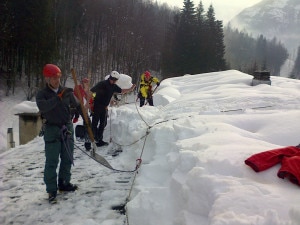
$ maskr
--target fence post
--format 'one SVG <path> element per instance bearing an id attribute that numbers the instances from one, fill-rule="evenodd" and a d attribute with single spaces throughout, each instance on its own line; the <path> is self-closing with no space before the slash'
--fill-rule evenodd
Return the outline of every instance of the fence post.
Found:
<path id="1" fill-rule="evenodd" d="M 7 133 L 7 147 L 8 149 L 16 147 L 15 146 L 15 144 L 13 136 L 13 128 L 8 128 Z"/>

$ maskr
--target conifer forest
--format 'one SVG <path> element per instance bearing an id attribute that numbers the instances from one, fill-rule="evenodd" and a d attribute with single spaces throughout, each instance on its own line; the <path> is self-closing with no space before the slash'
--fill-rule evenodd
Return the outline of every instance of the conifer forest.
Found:
<path id="1" fill-rule="evenodd" d="M 183 0 L 184 4 L 183 9 L 171 8 L 167 5 L 148 0 L 13 0 L 2 0 L 0 4 L 0 63 L 1 83 L 5 84 L 7 95 L 12 94 L 17 83 L 22 83 L 27 99 L 31 100 L 43 83 L 42 68 L 47 63 L 57 64 L 62 69 L 63 77 L 63 82 L 70 78 L 70 69 L 74 68 L 79 79 L 91 74 L 92 84 L 102 79 L 114 69 L 133 78 L 133 83 L 137 83 L 141 73 L 148 70 L 159 75 L 162 79 L 187 74 L 195 74 L 218 71 L 229 69 L 236 69 L 250 74 L 256 70 L 263 69 L 270 70 L 272 75 L 279 75 L 280 68 L 288 56 L 286 48 L 276 39 L 268 40 L 264 37 L 252 37 L 246 33 L 227 27 L 223 28 L 223 21 L 217 20 L 213 5 L 204 6 L 201 1 L 195 2 L 188 0 Z"/>

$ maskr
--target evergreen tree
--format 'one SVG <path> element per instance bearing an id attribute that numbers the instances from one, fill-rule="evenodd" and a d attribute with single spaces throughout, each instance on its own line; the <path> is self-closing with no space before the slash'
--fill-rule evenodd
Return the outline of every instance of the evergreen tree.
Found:
<path id="1" fill-rule="evenodd" d="M 36 87 L 39 83 L 39 79 L 41 72 L 41 66 L 47 61 L 52 58 L 55 47 L 51 30 L 51 24 L 53 17 L 51 17 L 51 0 L 41 2 L 37 0 L 26 1 L 24 0 L 12 0 L 7 2 L 5 11 L 7 18 L 3 26 L 9 30 L 9 37 L 4 41 L 7 43 L 2 51 L 7 53 L 6 60 L 1 58 L 1 63 L 10 71 L 11 83 L 14 88 L 15 79 L 25 80 L 27 82 L 22 86 L 26 94 L 27 99 L 30 100 L 35 95 Z M 25 77 L 23 77 L 23 70 L 25 73 Z"/>
<path id="2" fill-rule="evenodd" d="M 273 76 L 279 76 L 281 67 L 284 63 L 288 57 L 288 53 L 286 48 L 279 42 L 277 42 L 276 38 L 271 39 L 273 40 L 267 42 L 267 55 L 266 53 L 267 61 L 267 68 Z"/>
<path id="3" fill-rule="evenodd" d="M 206 36 L 205 25 L 206 19 L 204 7 L 202 2 L 201 0 L 196 10 L 196 16 L 197 20 L 196 23 L 196 40 L 197 38 L 196 44 L 196 48 L 195 48 L 197 52 L 195 53 L 197 54 L 195 60 L 197 60 L 197 65 L 198 73 L 206 71 L 204 70 L 205 66 L 205 56 L 206 40 Z"/>
<path id="4" fill-rule="evenodd" d="M 175 75 L 175 72 L 179 70 L 175 62 L 176 49 L 174 48 L 175 44 L 175 35 L 178 31 L 179 21 L 180 16 L 179 13 L 178 14 L 174 16 L 174 22 L 170 24 L 168 31 L 165 37 L 164 45 L 162 53 L 162 59 L 161 68 L 163 72 L 164 76 L 164 78 L 171 77 Z"/>
<path id="5" fill-rule="evenodd" d="M 300 47 L 299 45 L 297 55 L 293 69 L 290 75 L 290 78 L 296 79 L 300 79 Z"/>
<path id="6" fill-rule="evenodd" d="M 59 65 L 61 69 L 63 74 L 69 74 L 70 68 L 74 67 L 74 64 L 80 64 L 79 60 L 81 60 L 79 48 L 81 39 L 79 33 L 84 10 L 81 4 L 82 0 L 56 0 L 53 6 L 53 23 L 54 29 L 52 34 L 55 36 L 56 44 L 59 54 L 56 58 L 56 60 Z M 67 75 L 62 77 L 62 82 L 65 83 L 67 79 Z"/>
<path id="7" fill-rule="evenodd" d="M 166 65 L 173 63 L 172 70 L 175 75 L 182 75 L 188 73 L 192 74 L 222 70 L 226 69 L 226 63 L 224 57 L 225 51 L 223 27 L 222 22 L 215 19 L 214 10 L 212 4 L 209 8 L 207 13 L 205 14 L 203 5 L 201 0 L 196 10 L 193 4 L 190 0 L 184 0 L 184 6 L 173 28 L 174 36 L 174 41 L 167 43 L 168 54 L 164 54 L 163 60 L 164 64 L 163 71 L 166 72 Z M 173 59 L 168 58 L 167 55 Z M 173 47 L 174 51 L 171 50 Z"/>
<path id="8" fill-rule="evenodd" d="M 256 70 L 266 70 L 270 71 L 271 75 L 276 76 L 280 75 L 280 69 L 283 64 L 288 57 L 288 53 L 286 48 L 279 42 L 274 38 L 270 41 L 266 39 L 262 34 L 256 39 L 248 35 L 247 33 L 236 30 L 238 29 L 232 30 L 229 24 L 224 30 L 225 34 L 226 50 L 226 59 L 230 64 L 232 69 L 237 69 L 243 72 L 251 74 Z"/>
<path id="9" fill-rule="evenodd" d="M 266 38 L 262 35 L 260 35 L 257 40 L 256 42 L 256 46 L 255 57 L 260 64 L 260 70 L 266 70 L 267 52 L 267 42 Z"/>
<path id="10" fill-rule="evenodd" d="M 219 21 L 215 19 L 215 14 L 214 9 L 212 5 L 210 5 L 207 12 L 206 19 L 205 27 L 206 39 L 206 49 L 205 53 L 206 65 L 205 72 L 209 72 L 222 70 L 226 69 L 226 63 L 224 58 L 225 50 L 224 39 L 223 26 L 222 21 Z"/>
<path id="11" fill-rule="evenodd" d="M 195 66 L 193 60 L 197 55 L 195 54 L 196 40 L 196 32 L 195 28 L 196 20 L 196 13 L 194 5 L 192 1 L 188 0 L 184 0 L 184 6 L 181 11 L 178 28 L 177 32 L 175 35 L 175 42 L 174 48 L 176 49 L 175 58 L 175 64 L 178 67 L 175 72 L 178 75 L 182 75 L 186 73 L 193 73 Z"/>

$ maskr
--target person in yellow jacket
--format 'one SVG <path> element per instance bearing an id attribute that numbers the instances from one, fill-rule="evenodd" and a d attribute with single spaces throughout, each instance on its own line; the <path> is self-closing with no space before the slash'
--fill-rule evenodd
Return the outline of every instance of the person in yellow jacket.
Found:
<path id="1" fill-rule="evenodd" d="M 145 101 L 146 99 L 150 106 L 153 106 L 153 100 L 152 93 L 153 95 L 152 88 L 152 83 L 156 83 L 157 87 L 160 85 L 160 81 L 156 77 L 152 77 L 149 71 L 146 71 L 141 75 L 140 86 L 139 96 L 140 100 L 140 107 L 144 106 L 145 105 Z"/>

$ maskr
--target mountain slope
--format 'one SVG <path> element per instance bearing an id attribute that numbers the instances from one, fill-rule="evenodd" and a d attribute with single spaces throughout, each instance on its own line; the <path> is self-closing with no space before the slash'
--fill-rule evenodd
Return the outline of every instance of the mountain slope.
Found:
<path id="1" fill-rule="evenodd" d="M 283 42 L 290 52 L 294 51 L 300 44 L 300 0 L 263 0 L 255 5 L 251 7 L 247 8 L 240 13 L 230 21 L 231 26 L 238 28 L 241 30 L 245 29 L 248 33 L 252 33 L 254 36 L 262 34 L 268 38 L 272 38 L 275 37 Z"/>

